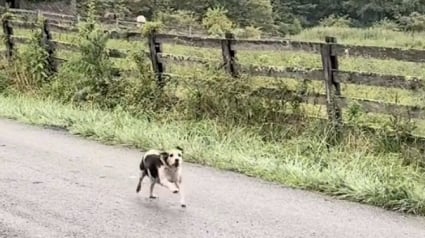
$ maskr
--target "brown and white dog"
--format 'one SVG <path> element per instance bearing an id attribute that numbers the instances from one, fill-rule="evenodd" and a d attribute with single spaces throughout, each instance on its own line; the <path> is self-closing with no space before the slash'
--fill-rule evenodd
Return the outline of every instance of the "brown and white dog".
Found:
<path id="1" fill-rule="evenodd" d="M 151 179 L 150 191 L 150 198 L 155 200 L 156 196 L 155 197 L 153 191 L 155 184 L 159 184 L 167 188 L 174 193 L 180 193 L 180 203 L 182 207 L 186 207 L 185 199 L 183 190 L 182 181 L 183 152 L 183 151 L 179 146 L 175 149 L 164 151 L 151 149 L 144 154 L 140 164 L 140 168 L 141 172 L 138 185 L 137 186 L 136 192 L 139 193 L 141 189 L 141 184 L 144 178 L 147 176 Z"/>

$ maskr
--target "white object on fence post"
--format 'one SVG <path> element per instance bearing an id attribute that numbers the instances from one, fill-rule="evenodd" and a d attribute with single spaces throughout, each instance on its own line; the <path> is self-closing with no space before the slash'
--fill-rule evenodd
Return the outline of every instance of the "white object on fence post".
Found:
<path id="1" fill-rule="evenodd" d="M 146 19 L 143 15 L 139 15 L 139 17 L 138 15 L 136 19 L 137 25 L 137 27 L 141 27 L 142 25 L 146 23 Z"/>

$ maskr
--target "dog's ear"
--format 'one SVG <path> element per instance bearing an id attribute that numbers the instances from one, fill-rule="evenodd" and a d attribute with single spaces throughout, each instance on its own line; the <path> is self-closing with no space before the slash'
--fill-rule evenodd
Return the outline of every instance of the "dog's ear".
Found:
<path id="1" fill-rule="evenodd" d="M 167 152 L 161 152 L 160 155 L 160 157 L 164 159 L 168 159 L 169 155 Z"/>
<path id="2" fill-rule="evenodd" d="M 169 153 L 168 153 L 164 151 L 165 152 L 162 152 L 159 154 L 161 159 L 164 161 L 162 162 L 161 160 L 161 164 L 164 162 L 168 167 L 169 165 Z"/>
<path id="3" fill-rule="evenodd" d="M 181 146 L 176 146 L 176 149 L 180 150 L 183 154 L 184 151 L 183 148 L 179 147 Z"/>

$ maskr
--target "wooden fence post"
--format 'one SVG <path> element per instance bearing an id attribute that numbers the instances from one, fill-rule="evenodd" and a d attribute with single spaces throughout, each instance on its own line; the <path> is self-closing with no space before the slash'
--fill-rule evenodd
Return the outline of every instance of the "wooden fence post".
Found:
<path id="1" fill-rule="evenodd" d="M 162 88 L 165 84 L 163 76 L 163 74 L 165 71 L 165 66 L 160 60 L 159 54 L 163 52 L 161 43 L 156 41 L 156 31 L 154 31 L 149 34 L 148 39 L 148 43 L 150 52 L 150 56 L 152 64 L 153 71 L 154 71 L 157 77 L 157 81 L 159 86 Z"/>
<path id="2" fill-rule="evenodd" d="M 222 40 L 222 53 L 224 64 L 225 69 L 227 73 L 229 73 L 232 77 L 236 78 L 239 77 L 238 71 L 237 68 L 236 51 L 232 48 L 235 38 L 235 37 L 233 33 L 226 33 L 225 35 L 225 39 Z"/>
<path id="3" fill-rule="evenodd" d="M 338 71 L 339 66 L 338 61 L 337 55 L 333 50 L 334 44 L 338 43 L 335 37 L 325 37 L 326 44 L 322 44 L 321 48 L 321 52 L 325 84 L 327 100 L 327 111 L 328 117 L 337 133 L 338 137 L 340 135 L 343 122 L 342 113 L 339 102 L 339 98 L 341 95 L 341 91 L 340 84 L 335 77 L 334 72 Z"/>
<path id="4" fill-rule="evenodd" d="M 43 19 L 43 30 L 42 28 L 43 36 L 43 44 L 47 52 L 48 56 L 47 61 L 49 65 L 49 73 L 56 73 L 57 71 L 57 67 L 55 57 L 55 46 L 53 42 L 52 41 L 52 35 L 50 32 L 49 27 L 49 23 L 47 19 Z"/>
<path id="5" fill-rule="evenodd" d="M 14 44 L 12 37 L 13 37 L 13 29 L 9 21 L 9 16 L 5 16 L 5 14 L 2 19 L 2 23 L 4 36 L 4 41 L 6 48 L 6 56 L 9 62 L 11 62 L 13 58 Z"/>

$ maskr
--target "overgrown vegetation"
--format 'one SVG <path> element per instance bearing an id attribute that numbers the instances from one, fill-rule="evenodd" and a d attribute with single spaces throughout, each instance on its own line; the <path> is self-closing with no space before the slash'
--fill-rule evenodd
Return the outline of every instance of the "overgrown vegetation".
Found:
<path id="1" fill-rule="evenodd" d="M 79 34 L 73 38 L 81 50 L 59 68 L 59 72 L 52 76 L 46 73 L 46 50 L 39 40 L 41 36 L 38 30 L 32 32 L 31 42 L 27 48 L 22 48 L 13 62 L 2 64 L 6 77 L 0 77 L 0 116 L 14 118 L 38 124 L 64 127 L 74 133 L 108 142 L 133 145 L 143 148 L 172 146 L 178 144 L 186 148 L 191 161 L 236 171 L 289 185 L 323 192 L 339 197 L 397 210 L 425 215 L 424 172 L 424 153 L 408 135 L 415 129 L 416 124 L 395 115 L 380 129 L 371 132 L 358 126 L 363 114 L 360 108 L 353 104 L 346 113 L 352 128 L 345 128 L 343 140 L 331 147 L 328 142 L 331 135 L 328 124 L 320 120 L 306 119 L 299 95 L 316 89 L 306 82 L 292 85 L 286 80 L 263 81 L 280 93 L 277 97 L 259 97 L 262 92 L 257 90 L 261 86 L 258 79 L 244 76 L 237 80 L 231 79 L 225 74 L 212 68 L 205 70 L 179 68 L 180 72 L 187 71 L 184 78 L 168 77 L 164 89 L 159 88 L 147 57 L 143 53 L 145 45 L 130 45 L 129 57 L 120 63 L 133 71 L 118 74 L 114 68 L 118 65 L 108 57 L 108 35 L 96 21 L 97 9 L 94 0 L 89 7 L 89 20 L 79 25 Z M 278 62 L 284 66 L 315 65 L 320 63 L 314 56 L 300 53 L 295 54 L 285 53 L 285 60 L 275 52 L 268 56 L 261 53 L 241 52 L 241 60 L 251 60 L 266 64 Z M 223 8 L 215 9 L 210 8 L 210 18 L 203 23 L 218 34 L 235 26 L 218 20 L 227 11 Z M 331 17 L 322 23 L 322 29 L 344 32 L 350 19 Z M 365 69 L 365 64 L 372 68 L 382 67 L 382 62 L 367 61 L 350 67 Z M 189 50 L 173 46 L 174 52 L 183 51 L 198 54 L 215 55 L 213 51 Z M 162 26 L 163 22 L 151 22 L 143 30 L 145 35 Z M 347 62 L 351 63 L 350 59 L 342 59 L 342 67 Z M 387 66 L 395 67 L 390 61 Z M 399 66 L 405 70 L 409 67 Z"/>
<path id="2" fill-rule="evenodd" d="M 40 18 L 37 22 L 38 27 L 34 31 L 27 45 L 23 46 L 22 51 L 14 57 L 14 63 L 6 68 L 11 77 L 9 78 L 12 80 L 11 85 L 14 89 L 21 91 L 34 92 L 41 88 L 42 84 L 46 82 L 52 73 L 48 63 L 48 56 L 47 48 L 43 39 L 44 35 L 42 30 L 44 22 L 44 18 Z"/>
<path id="3" fill-rule="evenodd" d="M 282 35 L 297 34 L 304 28 L 316 26 L 330 20 L 335 24 L 346 23 L 349 18 L 349 25 L 357 27 L 369 27 L 383 21 L 390 22 L 399 30 L 417 32 L 425 27 L 424 17 L 425 11 L 424 4 L 417 0 L 392 0 L 383 2 L 379 0 L 366 1 L 362 0 L 344 0 L 331 3 L 327 0 L 248 0 L 244 1 L 236 0 L 191 0 L 181 1 L 159 0 L 154 1 L 148 0 L 123 0 L 119 1 L 97 0 L 97 8 L 103 14 L 112 12 L 121 17 L 134 17 L 140 14 L 146 16 L 148 20 L 163 20 L 173 18 L 174 27 L 185 27 L 188 19 L 192 25 L 200 25 L 206 18 L 210 18 L 211 11 L 225 13 L 221 27 L 229 27 L 228 20 L 237 28 L 242 29 L 248 27 L 254 27 L 268 34 L 277 34 Z M 91 1 L 79 1 L 80 13 L 85 14 L 85 2 Z M 217 33 L 217 25 L 215 25 L 214 30 L 207 28 L 213 34 Z"/>

